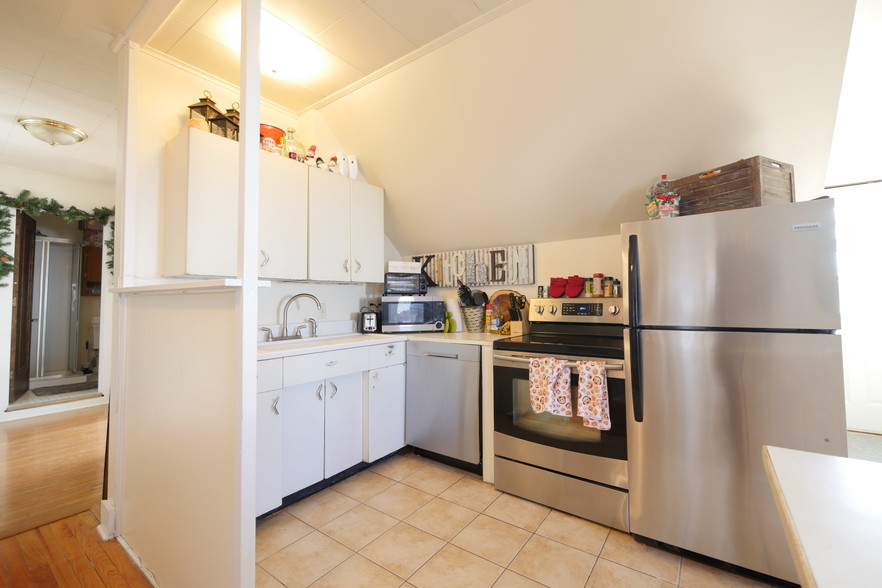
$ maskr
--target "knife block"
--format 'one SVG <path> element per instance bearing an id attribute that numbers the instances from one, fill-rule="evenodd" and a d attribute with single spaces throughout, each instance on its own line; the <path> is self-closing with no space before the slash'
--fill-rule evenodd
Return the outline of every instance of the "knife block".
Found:
<path id="1" fill-rule="evenodd" d="M 519 336 L 527 334 L 530 332 L 530 321 L 519 320 L 521 321 L 510 321 L 510 332 L 511 336 Z"/>

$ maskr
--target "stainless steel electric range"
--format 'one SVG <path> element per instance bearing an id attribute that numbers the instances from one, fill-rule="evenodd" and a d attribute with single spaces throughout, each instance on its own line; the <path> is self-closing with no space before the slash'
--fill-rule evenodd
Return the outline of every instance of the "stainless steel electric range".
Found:
<path id="1" fill-rule="evenodd" d="M 495 484 L 498 489 L 624 531 L 629 532 L 626 412 L 631 410 L 625 389 L 623 321 L 621 298 L 543 298 L 530 300 L 530 334 L 494 341 L 494 452 Z M 530 399 L 529 372 L 530 358 L 552 357 L 565 360 L 572 366 L 570 388 L 575 407 L 578 399 L 578 374 L 575 361 L 602 360 L 606 365 L 611 430 L 602 431 L 584 426 L 582 416 L 567 417 L 533 412 Z"/>

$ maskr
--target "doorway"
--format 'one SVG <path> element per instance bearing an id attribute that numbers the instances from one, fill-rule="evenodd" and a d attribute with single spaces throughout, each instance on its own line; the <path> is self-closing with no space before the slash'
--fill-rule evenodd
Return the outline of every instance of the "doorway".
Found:
<path id="1" fill-rule="evenodd" d="M 99 342 L 102 225 L 94 226 L 85 221 L 78 224 L 68 223 L 57 215 L 43 215 L 32 218 L 19 209 L 16 221 L 16 257 L 14 283 L 9 411 L 99 396 L 97 370 Z"/>

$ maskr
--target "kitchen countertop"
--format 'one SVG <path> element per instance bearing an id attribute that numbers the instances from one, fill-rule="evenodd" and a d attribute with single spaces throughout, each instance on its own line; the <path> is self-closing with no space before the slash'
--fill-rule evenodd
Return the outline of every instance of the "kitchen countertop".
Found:
<path id="1" fill-rule="evenodd" d="M 498 335 L 487 333 L 454 332 L 456 333 L 413 333 L 406 336 L 408 340 L 431 341 L 471 344 L 492 347 L 493 341 L 509 337 L 511 335 Z"/>
<path id="2" fill-rule="evenodd" d="M 257 351 L 257 360 L 264 360 L 296 355 L 336 350 L 346 348 L 358 347 L 391 343 L 409 340 L 432 341 L 478 345 L 491 348 L 493 341 L 510 336 L 483 333 L 456 332 L 458 333 L 421 333 L 399 334 L 370 334 L 350 333 L 290 340 L 259 343 Z"/>
<path id="3" fill-rule="evenodd" d="M 826 455 L 776 447 L 764 446 L 763 451 L 764 464 L 784 527 L 790 549 L 803 588 L 876 585 L 882 575 L 882 559 L 879 555 L 879 547 L 882 543 L 882 463 Z"/>

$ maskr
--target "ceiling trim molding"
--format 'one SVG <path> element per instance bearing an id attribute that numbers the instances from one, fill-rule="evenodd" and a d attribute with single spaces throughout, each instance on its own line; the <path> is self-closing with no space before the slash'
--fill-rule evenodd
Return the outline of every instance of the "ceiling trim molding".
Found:
<path id="1" fill-rule="evenodd" d="M 171 14 L 180 0 L 146 0 L 128 25 L 124 32 L 117 35 L 110 45 L 113 53 L 118 54 L 125 42 L 130 41 L 143 46 L 159 27 Z"/>
<path id="2" fill-rule="evenodd" d="M 318 110 L 375 81 L 438 49 L 498 18 L 503 15 L 531 1 L 532 0 L 511 0 L 481 15 L 448 33 L 358 80 L 338 91 L 318 101 L 296 113 L 300 115 L 311 110 Z"/>
<path id="3" fill-rule="evenodd" d="M 231 92 L 241 94 L 241 88 L 237 85 L 215 75 L 200 69 L 192 65 L 150 47 L 140 47 L 141 52 L 149 56 L 157 59 L 167 64 L 178 68 L 190 74 L 204 78 L 209 82 L 217 85 Z M 268 99 L 261 97 L 261 104 L 280 111 L 284 113 L 289 113 L 295 119 L 299 120 L 300 113 L 294 111 L 290 108 Z"/>

